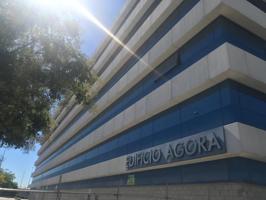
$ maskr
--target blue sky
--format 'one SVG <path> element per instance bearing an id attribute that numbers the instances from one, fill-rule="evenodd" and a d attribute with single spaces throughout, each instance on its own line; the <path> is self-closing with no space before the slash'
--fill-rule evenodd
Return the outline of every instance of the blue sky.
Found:
<path id="1" fill-rule="evenodd" d="M 37 159 L 37 152 L 40 147 L 39 145 L 36 145 L 35 150 L 28 153 L 24 153 L 23 151 L 14 149 L 6 149 L 5 154 L 5 158 L 2 164 L 2 168 L 7 169 L 13 172 L 16 176 L 16 180 L 20 187 L 21 183 L 23 187 L 27 186 L 30 180 L 30 175 L 34 169 L 34 163 Z M 118 15 L 126 0 L 82 0 L 83 5 L 86 5 L 93 15 L 98 19 L 109 29 Z M 89 56 L 92 56 L 94 52 L 104 39 L 106 34 L 100 30 L 97 26 L 91 23 L 84 18 L 81 17 L 80 20 L 81 29 L 82 49 L 85 54 Z M 3 154 L 4 150 L 3 147 L 0 151 L 0 156 Z"/>
<path id="2" fill-rule="evenodd" d="M 124 4 L 125 0 L 83 0 L 83 4 L 87 5 L 89 10 L 93 13 L 94 16 L 98 19 L 108 28 L 112 27 L 113 22 L 118 16 L 120 11 Z M 95 25 L 91 23 L 89 23 L 84 19 L 85 20 L 81 20 L 82 36 L 82 49 L 87 55 L 91 55 L 95 52 L 94 51 L 99 45 L 102 41 L 106 35 L 103 31 L 99 30 L 99 28 Z"/>

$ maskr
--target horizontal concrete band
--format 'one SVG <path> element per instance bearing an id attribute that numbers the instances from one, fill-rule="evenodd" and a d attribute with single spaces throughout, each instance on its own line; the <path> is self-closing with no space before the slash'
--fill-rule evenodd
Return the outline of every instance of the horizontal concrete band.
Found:
<path id="1" fill-rule="evenodd" d="M 184 161 L 177 162 L 161 165 L 154 166 L 132 170 L 128 171 L 126 167 L 126 155 L 91 166 L 87 167 L 67 173 L 62 175 L 62 183 L 70 182 L 101 177 L 110 176 L 128 173 L 131 173 L 155 169 L 159 169 L 190 164 L 232 157 L 242 157 L 256 160 L 266 162 L 266 131 L 247 125 L 240 123 L 235 122 L 224 126 L 225 140 L 226 144 L 227 152 L 219 155 L 210 156 Z M 60 176 L 56 176 L 33 184 L 32 187 L 39 187 L 43 185 L 50 185 L 57 184 Z"/>
<path id="2" fill-rule="evenodd" d="M 62 109 L 55 119 L 55 123 L 58 127 L 58 124 L 62 123 L 61 122 L 68 113 L 68 112 L 72 107 L 73 105 L 74 107 L 75 102 L 75 98 L 76 97 L 72 96 L 65 107 L 62 108 Z M 60 110 L 56 111 L 59 112 L 59 111 Z"/>
<path id="3" fill-rule="evenodd" d="M 161 2 L 159 6 L 155 9 L 151 15 L 141 26 L 133 36 L 130 40 L 129 42 L 131 42 L 131 46 L 134 45 L 134 49 L 138 48 L 149 38 L 152 33 L 154 33 L 159 26 L 171 13 L 183 0 L 173 0 L 175 1 L 170 0 L 166 0 L 166 1 Z M 74 112 L 70 113 L 67 117 L 68 118 L 66 121 L 62 122 L 58 128 L 41 148 L 39 152 L 43 152 L 47 145 L 51 143 L 55 137 L 57 135 L 58 135 L 69 122 L 70 115 L 72 120 L 74 116 L 84 107 L 79 105 Z M 126 58 L 119 56 L 121 60 L 121 57 L 124 61 L 125 59 Z M 103 77 L 100 77 L 99 80 L 104 80 Z M 130 55 L 129 53 L 128 58 Z M 130 49 L 133 50 L 133 48 Z M 111 54 L 111 52 L 108 53 Z"/>
<path id="4" fill-rule="evenodd" d="M 171 107 L 212 86 L 226 79 L 230 78 L 244 84 L 263 91 L 266 92 L 266 78 L 260 75 L 266 73 L 265 63 L 266 62 L 238 48 L 226 43 L 218 48 L 184 71 L 149 94 L 97 129 L 64 152 L 57 157 L 35 171 L 34 175 L 38 175 L 45 171 L 54 167 L 99 144 L 137 124 L 157 114 L 166 109 Z M 191 80 L 189 82 L 184 80 Z"/>

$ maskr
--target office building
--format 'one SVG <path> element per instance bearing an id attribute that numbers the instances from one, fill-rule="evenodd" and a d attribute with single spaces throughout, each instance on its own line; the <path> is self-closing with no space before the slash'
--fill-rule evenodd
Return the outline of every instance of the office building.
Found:
<path id="1" fill-rule="evenodd" d="M 109 37 L 104 40 L 94 55 L 95 63 L 93 67 L 99 78 L 93 86 L 95 96 L 92 103 L 86 106 L 77 105 L 72 98 L 57 118 L 58 126 L 40 149 L 33 180 L 31 187 L 35 189 L 77 191 L 88 191 L 97 195 L 99 200 L 106 199 L 213 199 L 255 200 L 266 199 L 266 66 L 265 62 L 266 54 L 266 27 L 265 0 L 128 0 L 112 28 L 112 32 L 125 44 L 126 48 L 121 47 L 115 40 Z"/>

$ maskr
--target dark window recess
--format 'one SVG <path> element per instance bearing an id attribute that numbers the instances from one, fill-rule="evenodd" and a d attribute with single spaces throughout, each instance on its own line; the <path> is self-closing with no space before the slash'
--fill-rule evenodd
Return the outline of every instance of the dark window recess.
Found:
<path id="1" fill-rule="evenodd" d="M 154 70 L 155 70 L 155 75 L 157 76 L 154 81 L 156 83 L 165 82 L 165 80 L 169 80 L 169 76 L 172 72 L 174 68 L 180 65 L 180 56 L 178 52 L 176 52 L 169 57 L 167 59 L 164 63 L 164 68 L 159 72 L 156 71 L 156 67 Z"/>

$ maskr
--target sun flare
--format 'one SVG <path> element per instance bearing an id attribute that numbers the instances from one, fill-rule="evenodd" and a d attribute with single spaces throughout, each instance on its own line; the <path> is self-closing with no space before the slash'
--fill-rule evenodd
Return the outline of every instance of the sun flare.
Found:
<path id="1" fill-rule="evenodd" d="M 156 73 L 159 74 L 155 69 L 150 66 L 140 57 L 132 50 L 117 37 L 100 21 L 94 16 L 90 10 L 83 5 L 81 3 L 79 0 L 32 0 L 36 4 L 44 9 L 52 9 L 59 12 L 61 11 L 67 10 L 74 14 L 78 16 L 84 17 L 87 20 L 94 24 L 100 29 L 103 31 L 132 55 L 138 59 L 141 63 L 150 68 Z"/>

